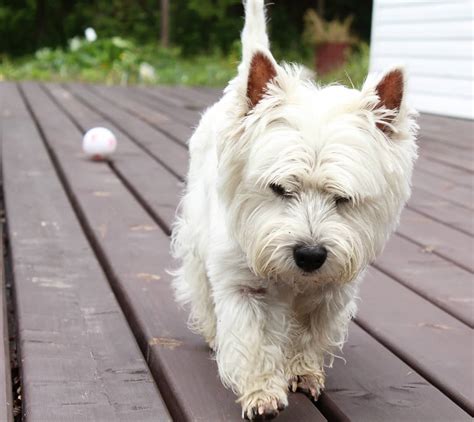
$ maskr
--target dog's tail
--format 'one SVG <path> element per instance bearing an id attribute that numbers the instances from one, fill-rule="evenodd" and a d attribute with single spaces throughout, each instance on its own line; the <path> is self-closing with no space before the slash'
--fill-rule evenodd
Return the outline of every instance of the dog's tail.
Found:
<path id="1" fill-rule="evenodd" d="M 243 62 L 246 63 L 250 62 L 253 54 L 256 50 L 267 51 L 269 48 L 269 41 L 267 33 L 265 7 L 264 0 L 244 0 L 245 14 L 245 24 L 241 35 Z"/>

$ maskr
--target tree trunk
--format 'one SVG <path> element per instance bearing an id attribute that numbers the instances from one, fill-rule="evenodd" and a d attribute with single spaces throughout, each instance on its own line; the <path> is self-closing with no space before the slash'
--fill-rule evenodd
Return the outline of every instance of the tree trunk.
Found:
<path id="1" fill-rule="evenodd" d="M 324 19 L 325 13 L 325 0 L 318 0 L 317 3 L 317 12 L 320 17 Z"/>
<path id="2" fill-rule="evenodd" d="M 169 46 L 169 0 L 161 0 L 161 44 L 164 48 Z"/>
<path id="3" fill-rule="evenodd" d="M 37 50 L 42 44 L 44 33 L 45 26 L 46 4 L 45 0 L 36 0 L 35 23 L 35 46 Z"/>

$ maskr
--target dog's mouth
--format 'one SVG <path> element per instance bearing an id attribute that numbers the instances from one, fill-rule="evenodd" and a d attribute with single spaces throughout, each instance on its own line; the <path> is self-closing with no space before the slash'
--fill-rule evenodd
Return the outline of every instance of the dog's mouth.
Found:
<path id="1" fill-rule="evenodd" d="M 345 283 L 352 281 L 355 277 L 355 273 L 349 273 L 347 268 L 342 268 L 338 271 L 331 271 L 324 266 L 319 269 L 311 272 L 307 272 L 300 270 L 298 272 L 298 278 L 306 283 L 317 284 L 324 285 L 322 284 Z"/>

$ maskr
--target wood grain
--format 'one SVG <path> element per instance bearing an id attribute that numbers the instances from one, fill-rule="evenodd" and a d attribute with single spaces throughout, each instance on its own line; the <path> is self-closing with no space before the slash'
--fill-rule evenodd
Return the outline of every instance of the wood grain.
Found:
<path id="1" fill-rule="evenodd" d="M 87 241 L 50 160 L 39 133 L 15 85 L 1 83 L 0 91 L 3 119 L 3 158 L 5 191 L 15 286 L 15 293 L 21 361 L 23 413 L 30 420 L 66 421 L 79 420 L 115 420 L 166 421 L 170 418 L 148 368 L 104 274 Z M 43 117 L 63 136 L 62 143 L 70 139 L 52 113 Z"/>
<path id="2" fill-rule="evenodd" d="M 345 414 L 350 416 L 350 421 L 415 421 L 468 421 L 470 417 L 453 403 L 448 403 L 445 397 L 427 381 L 358 326 L 353 323 L 342 356 L 346 361 L 337 358 L 334 367 L 328 371 L 327 385 L 326 392 L 338 408 L 343 410 Z"/>
<path id="3" fill-rule="evenodd" d="M 179 121 L 187 114 L 194 115 L 194 112 L 186 109 L 177 109 L 167 105 L 166 114 L 162 114 L 164 107 L 159 107 L 151 108 L 135 100 L 130 94 L 127 89 L 118 87 L 113 88 L 100 86 L 91 86 L 90 89 L 103 98 L 116 104 L 125 111 L 148 123 L 157 130 L 167 135 L 171 138 L 185 146 L 187 145 L 187 141 L 191 136 L 193 132 L 193 128 L 185 124 Z"/>
<path id="4" fill-rule="evenodd" d="M 474 262 L 472 253 L 474 249 L 474 238 L 435 221 L 428 217 L 407 208 L 402 212 L 401 222 L 397 232 L 424 248 L 446 259 L 471 272 L 474 272 Z"/>
<path id="5" fill-rule="evenodd" d="M 472 217 L 473 211 L 459 205 L 453 203 L 439 196 L 434 195 L 422 189 L 413 186 L 412 193 L 408 206 L 412 209 L 436 221 L 458 230 L 469 236 L 474 236 L 474 221 Z"/>
<path id="6" fill-rule="evenodd" d="M 356 320 L 360 323 L 363 328 L 373 335 L 397 355 L 407 362 L 413 368 L 467 411 L 473 414 L 472 377 L 474 365 L 472 358 L 472 329 L 399 284 L 373 267 L 365 278 L 360 291 L 361 302 Z"/>
<path id="7" fill-rule="evenodd" d="M 471 273 L 453 263 L 448 261 L 437 255 L 429 248 L 418 246 L 395 233 L 389 241 L 384 252 L 376 261 L 376 267 L 386 274 L 407 286 L 468 325 L 472 327 L 474 323 L 474 304 L 472 300 L 472 285 L 473 277 Z"/>

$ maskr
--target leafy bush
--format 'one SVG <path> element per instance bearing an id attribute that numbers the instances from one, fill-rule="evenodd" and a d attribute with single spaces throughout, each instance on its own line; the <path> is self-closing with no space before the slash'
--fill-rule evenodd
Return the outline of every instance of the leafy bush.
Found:
<path id="1" fill-rule="evenodd" d="M 141 82 L 148 83 L 167 83 L 219 85 L 223 85 L 235 72 L 235 65 L 238 56 L 229 55 L 225 57 L 221 55 L 201 56 L 191 59 L 182 58 L 180 50 L 176 48 L 164 49 L 152 44 L 138 45 L 130 40 L 114 37 L 90 42 L 76 37 L 70 40 L 68 49 L 57 48 L 53 49 L 45 48 L 38 50 L 33 57 L 15 61 L 4 58 L 0 63 L 0 79 L 30 79 L 62 81 L 67 80 L 128 84 Z"/>
<path id="2" fill-rule="evenodd" d="M 70 40 L 67 48 L 41 48 L 33 56 L 13 61 L 6 57 L 0 58 L 0 79 L 10 79 L 14 80 L 27 79 L 62 81 L 76 80 L 80 81 L 113 84 L 149 83 L 224 86 L 235 74 L 240 55 L 240 42 L 235 41 L 227 55 L 216 51 L 211 54 L 195 56 L 191 58 L 183 55 L 181 50 L 177 48 L 162 49 L 151 43 L 141 44 L 120 37 L 100 38 L 92 43 L 83 38 L 76 37 Z M 363 44 L 350 58 L 347 67 L 323 78 L 323 82 L 339 81 L 350 85 L 349 78 L 357 87 L 365 77 L 368 65 L 368 46 Z M 294 52 L 282 56 L 280 51 L 277 58 L 309 64 L 311 60 L 310 54 L 306 57 Z"/>
<path id="3" fill-rule="evenodd" d="M 100 38 L 110 38 L 116 36 L 131 39 L 140 44 L 158 43 L 160 38 L 160 0 L 154 0 L 16 0 L 0 0 L 0 52 L 7 54 L 11 57 L 19 57 L 30 54 L 43 47 L 66 47 L 69 39 L 83 32 L 85 28 L 91 26 L 96 29 Z M 241 0 L 172 0 L 170 4 L 170 35 L 171 43 L 180 47 L 183 54 L 188 55 L 207 53 L 219 50 L 227 54 L 241 31 L 243 11 Z M 317 3 L 324 4 L 323 17 L 328 20 L 341 19 L 350 15 L 356 16 L 353 27 L 354 32 L 361 38 L 368 41 L 370 34 L 372 1 L 334 0 L 322 2 L 312 0 L 267 2 L 273 46 L 285 51 L 296 50 L 300 51 L 303 47 L 300 38 L 303 28 L 303 15 L 308 8 L 315 7 Z"/>

